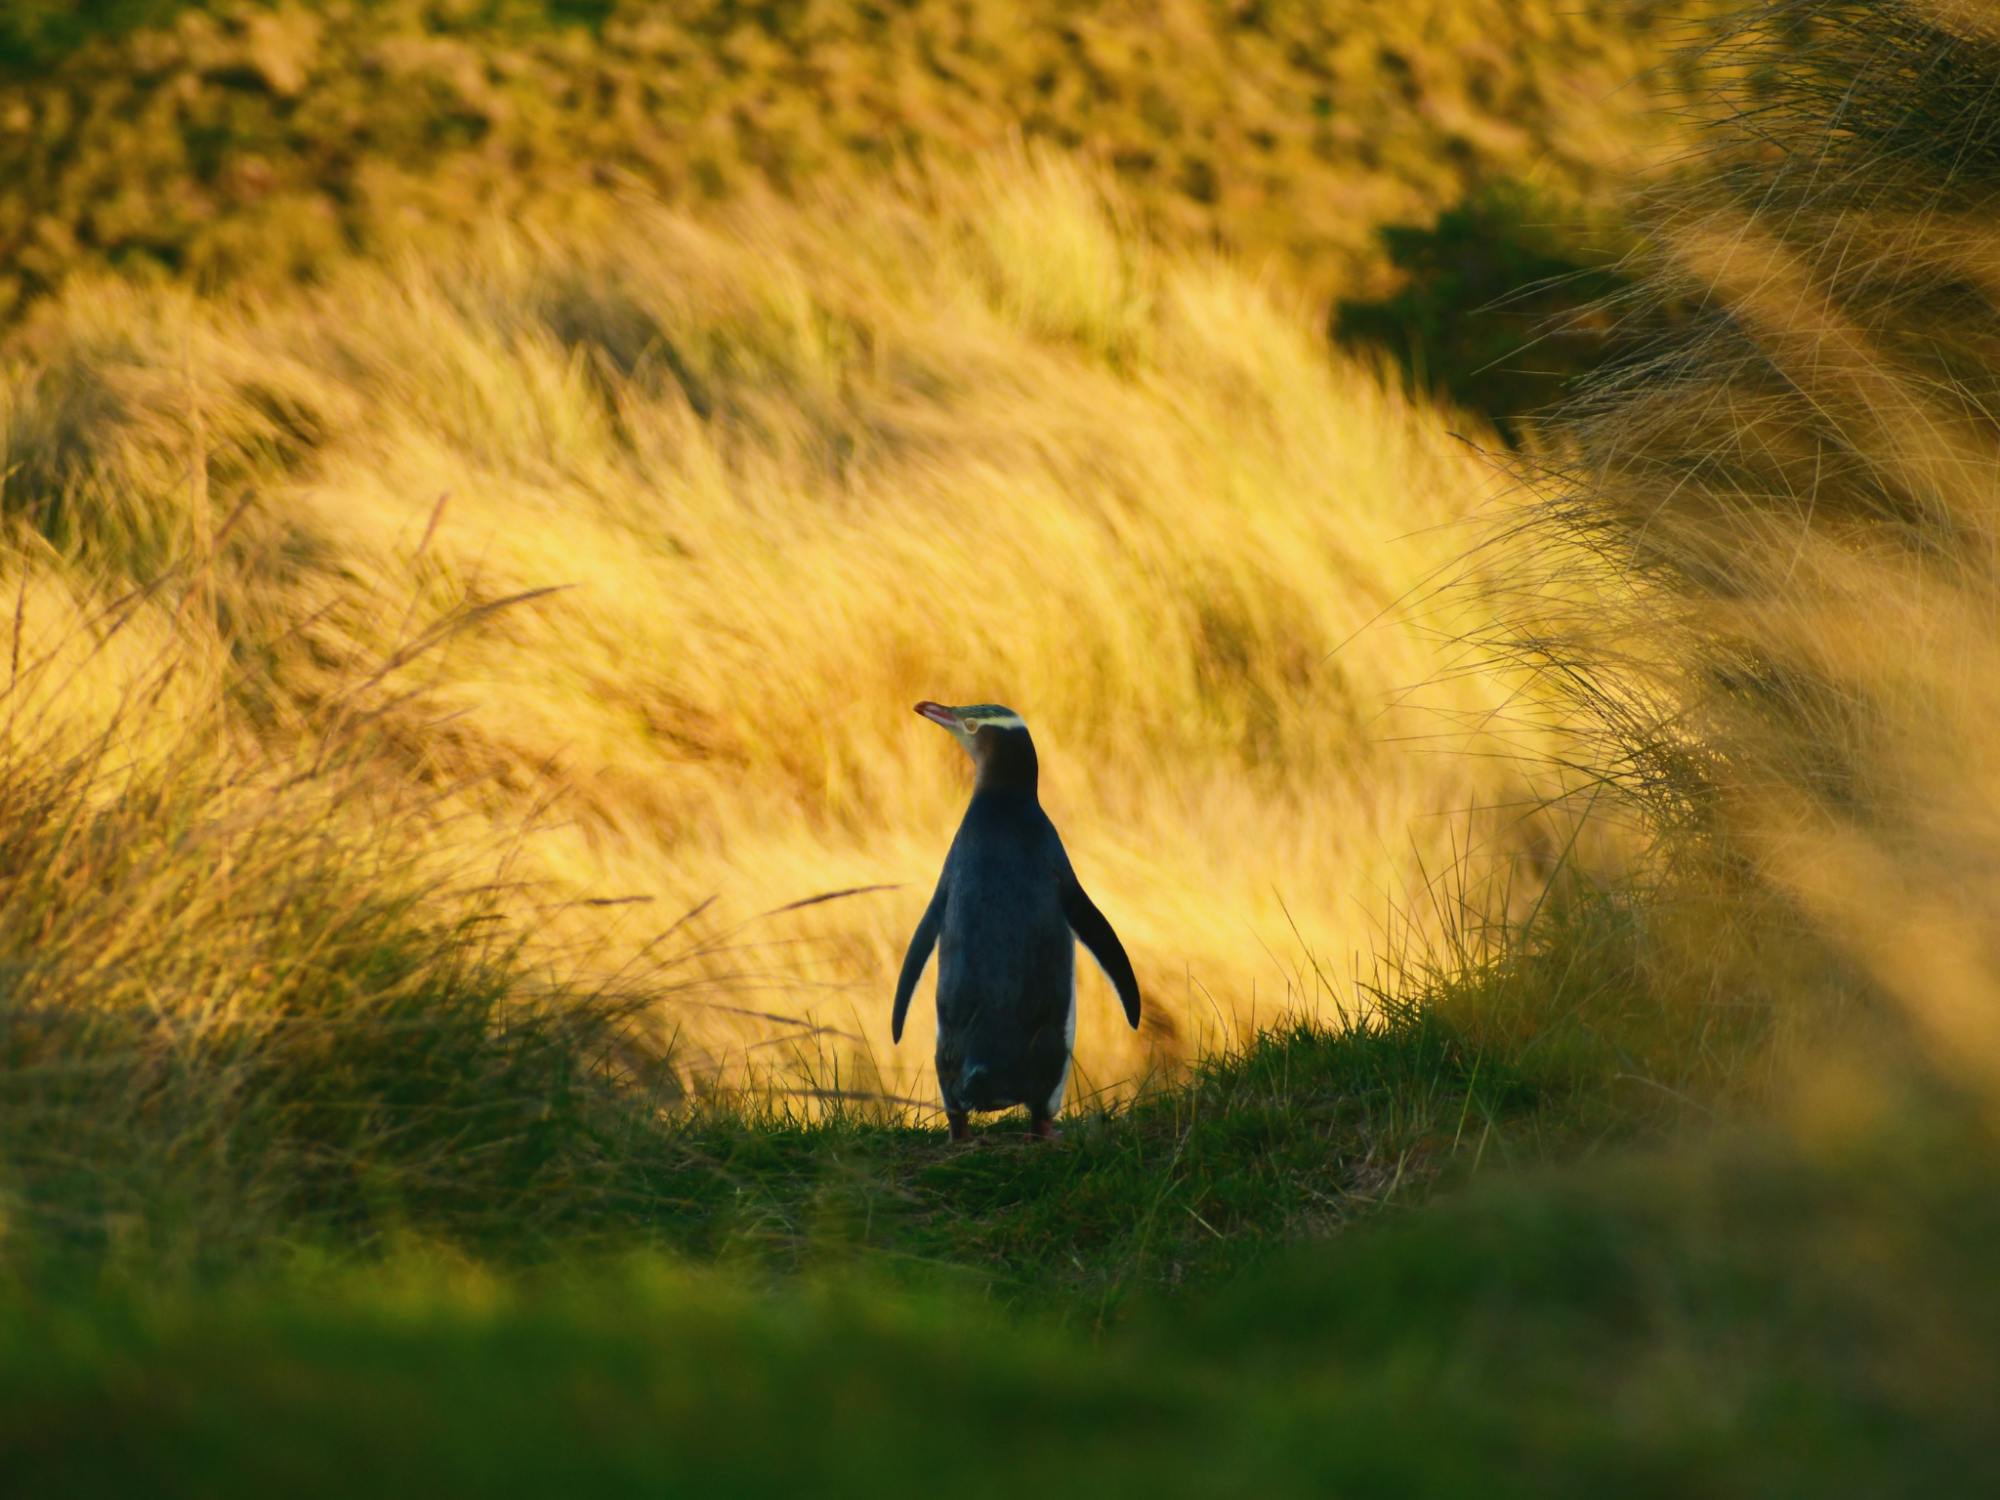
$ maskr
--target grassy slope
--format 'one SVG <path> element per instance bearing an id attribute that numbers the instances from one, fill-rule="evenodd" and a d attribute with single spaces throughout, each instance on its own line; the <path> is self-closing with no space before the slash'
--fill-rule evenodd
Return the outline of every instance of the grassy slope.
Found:
<path id="1" fill-rule="evenodd" d="M 1674 103 L 1682 85 L 1659 75 L 1676 4 L 1373 0 L 1232 7 L 1192 0 L 1144 4 L 680 5 L 380 0 L 336 6 L 130 4 L 101 11 L 109 31 L 73 54 L 93 24 L 75 5 L 30 6 L 0 36 L 22 67 L 0 96 L 0 310 L 104 265 L 243 280 L 313 274 L 345 249 L 400 243 L 416 224 L 458 230 L 491 214 L 560 206 L 611 181 L 639 182 L 676 200 L 733 198 L 755 183 L 791 191 L 845 172 L 876 173 L 907 153 L 961 160 L 1023 139 L 1080 151 L 1115 171 L 1153 230 L 1174 245 L 1224 245 L 1327 294 L 1380 291 L 1384 268 L 1373 234 L 1383 223 L 1427 221 L 1479 182 L 1518 175 L 1561 195 L 1600 193 L 1671 134 L 1640 108 L 1641 95 Z"/>

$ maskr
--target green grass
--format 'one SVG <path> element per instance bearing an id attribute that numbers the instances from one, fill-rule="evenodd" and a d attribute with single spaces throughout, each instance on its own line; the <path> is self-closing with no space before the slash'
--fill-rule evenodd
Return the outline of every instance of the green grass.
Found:
<path id="1" fill-rule="evenodd" d="M 2000 1220 L 1987 1187 L 1992 1163 L 1947 1130 L 1820 1160 L 1756 1135 L 1487 1182 L 1461 1198 L 1311 1244 L 1234 1277 L 1200 1301 L 1161 1292 L 1098 1337 L 996 1309 L 977 1287 L 887 1285 L 855 1269 L 778 1283 L 644 1254 L 509 1273 L 417 1248 L 362 1271 L 306 1264 L 212 1285 L 124 1281 L 7 1293 L 0 1335 L 0 1450 L 24 1489 L 75 1494 L 516 1494 L 901 1493 L 948 1482 L 971 1496 L 1082 1486 L 1123 1494 L 1259 1494 L 1881 1496 L 1982 1492 L 2000 1477 L 1987 1426 L 1999 1368 L 1987 1253 Z"/>
<path id="2" fill-rule="evenodd" d="M 682 1251 L 795 1271 L 855 1264 L 920 1281 L 942 1270 L 974 1281 L 995 1297 L 1101 1321 L 1133 1293 L 1204 1283 L 1292 1239 L 1326 1230 L 1426 1192 L 1454 1158 L 1532 1117 L 1536 1096 L 1498 1064 L 1486 1065 L 1452 1028 L 1413 1008 L 1368 1029 L 1326 1030 L 1304 1025 L 1267 1036 L 1240 1057 L 1209 1062 L 1187 1083 L 1159 1089 L 1125 1110 L 1072 1117 L 1060 1146 L 1046 1148 L 1009 1117 L 992 1124 L 971 1147 L 952 1146 L 943 1132 L 840 1120 L 793 1125 L 723 1112 L 679 1126 L 654 1186 L 673 1207 L 656 1232 Z"/>
<path id="3" fill-rule="evenodd" d="M 602 996 L 549 994 L 523 1009 L 528 977 L 506 950 L 423 924 L 395 902 L 344 902 L 339 845 L 315 869 L 336 922 L 314 916 L 296 872 L 287 904 L 327 960 L 267 1014 L 192 1045 L 101 1010 L 47 1051 L 49 1013 L 10 996 L 0 1300 L 0 1454 L 20 1484 L 72 1494 L 623 1493 L 862 1493 L 952 1480 L 974 1496 L 1077 1483 L 1121 1493 L 1588 1493 L 1899 1494 L 1987 1464 L 1976 1393 L 1992 1356 L 1980 1279 L 1994 1212 L 1982 1191 L 1990 1146 L 1934 1110 L 1928 1128 L 1812 1156 L 1785 1135 L 1688 1131 L 1689 1118 L 1727 1114 L 1773 1043 L 1769 1024 L 1669 1008 L 1667 917 L 1654 906 L 1578 883 L 1492 954 L 1387 974 L 1370 1025 L 1287 1025 L 1113 1110 L 1079 1110 L 1053 1145 L 1003 1119 L 966 1146 L 850 1102 L 802 1119 L 778 1099 L 659 1099 L 619 1069 L 621 1008 Z M 200 804 L 169 817 L 184 853 L 203 849 Z M 147 866 L 132 810 L 111 804 L 133 857 Z M 28 835 L 16 863 L 46 872 L 52 857 Z M 119 880 L 97 864 L 99 899 L 118 906 Z"/>

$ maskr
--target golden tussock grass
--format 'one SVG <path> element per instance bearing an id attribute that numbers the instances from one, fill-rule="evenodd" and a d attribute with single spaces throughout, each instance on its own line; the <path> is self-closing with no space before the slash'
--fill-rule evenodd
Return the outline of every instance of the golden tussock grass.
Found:
<path id="1" fill-rule="evenodd" d="M 1090 176 L 1057 160 L 1015 161 L 796 207 L 769 199 L 694 218 L 641 199 L 604 200 L 559 232 L 491 231 L 453 255 L 344 268 L 321 289 L 267 301 L 208 299 L 108 282 L 80 285 L 23 328 L 8 381 L 6 502 L 39 636 L 76 591 L 76 618 L 178 557 L 196 560 L 129 625 L 130 638 L 207 645 L 229 740 L 291 755 L 356 722 L 471 847 L 504 845 L 522 826 L 510 910 L 548 962 L 605 974 L 701 902 L 709 992 L 683 992 L 653 1020 L 695 1075 L 812 1074 L 928 1100 L 928 998 L 900 1051 L 884 1047 L 890 981 L 967 795 L 960 752 L 909 711 L 917 699 L 1009 702 L 1035 727 L 1049 806 L 1084 878 L 1134 954 L 1152 1017 L 1134 1038 L 1093 970 L 1085 976 L 1078 1052 L 1084 1089 L 1114 1087 L 1293 1007 L 1326 1005 L 1357 961 L 1398 929 L 1433 930 L 1426 879 L 1463 861 L 1531 888 L 1560 837 L 1530 806 L 1534 735 L 1509 723 L 1511 681 L 1463 660 L 1480 591 L 1458 568 L 1469 517 L 1494 498 L 1491 465 L 1375 369 L 1327 357 L 1296 308 L 1224 264 L 1157 250 Z M 60 711 L 94 723 L 128 691 L 124 658 L 104 652 L 68 679 Z M 487 611 L 405 662 L 432 620 Z"/>
<path id="2" fill-rule="evenodd" d="M 1552 493 L 1546 516 L 1601 580 L 1591 611 L 1571 613 L 1561 659 L 1625 754 L 1625 781 L 1675 828 L 1716 900 L 1757 916 L 1717 945 L 1710 975 L 1777 961 L 1789 968 L 1788 1004 L 1815 1010 L 1848 995 L 1904 1021 L 1943 1077 L 2000 1100 L 2000 778 L 1991 749 L 2000 735 L 2000 381 L 2000 311 L 1994 275 L 2000 136 L 1990 110 L 2000 66 L 1990 23 L 1968 6 L 1901 4 L 1771 5 L 1746 18 L 1728 50 L 1742 77 L 1741 126 L 1698 187 L 1674 197 L 1658 224 L 1660 287 L 1704 311 L 1693 327 L 1601 394 L 1571 431 L 1578 465 Z"/>
<path id="3" fill-rule="evenodd" d="M 106 602 L 86 604 L 42 563 L 13 558 L 10 654 L 0 695 L 0 1124 L 9 1146 L 0 1195 L 0 1248 L 17 1267 L 64 1248 L 158 1257 L 160 1262 L 271 1243 L 272 1236 L 409 1223 L 435 1210 L 470 1227 L 521 1229 L 584 1201 L 606 1207 L 604 1156 L 623 1116 L 603 1077 L 658 1078 L 612 988 L 557 987 L 519 964 L 494 881 L 501 857 L 438 791 L 386 773 L 363 714 L 330 714 L 316 743 L 259 743 L 219 696 L 221 644 L 186 617 L 205 592 L 185 570 Z"/>

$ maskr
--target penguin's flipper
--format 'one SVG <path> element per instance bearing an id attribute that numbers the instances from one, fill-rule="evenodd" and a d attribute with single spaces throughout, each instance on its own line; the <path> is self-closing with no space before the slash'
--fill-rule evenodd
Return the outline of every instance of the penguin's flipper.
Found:
<path id="1" fill-rule="evenodd" d="M 892 1042 L 899 1042 L 909 1006 L 919 980 L 938 939 L 946 904 L 945 884 L 941 881 L 915 931 L 905 955 L 898 980 L 892 1015 Z"/>
<path id="2" fill-rule="evenodd" d="M 1083 889 L 1072 871 L 1065 871 L 1061 883 L 1061 903 L 1070 929 L 1085 946 L 1115 988 L 1130 1026 L 1136 1030 L 1140 1024 L 1141 1002 L 1139 988 L 1131 964 L 1114 930 Z"/>

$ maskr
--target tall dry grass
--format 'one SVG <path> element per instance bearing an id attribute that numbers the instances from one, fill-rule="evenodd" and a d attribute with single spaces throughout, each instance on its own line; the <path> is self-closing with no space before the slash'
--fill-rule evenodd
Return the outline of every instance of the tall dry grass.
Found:
<path id="1" fill-rule="evenodd" d="M 1670 843 L 1728 907 L 1702 969 L 1713 978 L 1781 967 L 1792 992 L 1871 999 L 1905 1022 L 1942 1075 L 1995 1101 L 2000 1093 L 2000 598 L 2000 114 L 2000 49 L 1987 8 L 1916 0 L 1763 5 L 1744 17 L 1718 54 L 1738 80 L 1734 114 L 1700 183 L 1658 205 L 1656 289 L 1704 311 L 1695 325 L 1594 395 L 1570 430 L 1574 456 L 1542 517 L 1573 551 L 1572 590 L 1537 625 L 1567 703 L 1584 702 L 1604 738 L 1595 753 L 1674 835 Z"/>
<path id="2" fill-rule="evenodd" d="M 515 1238 L 583 1218 L 608 1230 L 636 1194 L 621 1155 L 671 1082 L 631 1021 L 635 997 L 610 985 L 565 984 L 526 962 L 503 911 L 508 851 L 452 811 L 451 789 L 412 783 L 378 745 L 377 710 L 393 702 L 412 712 L 410 666 L 471 619 L 427 619 L 355 681 L 312 741 L 261 740 L 229 700 L 231 642 L 193 617 L 209 596 L 199 563 L 185 560 L 144 585 L 95 603 L 46 558 L 9 558 L 10 640 L 0 695 L 0 1256 L 16 1271 L 74 1250 L 166 1266 L 269 1247 L 279 1239 L 364 1241 L 401 1230 Z M 654 997 L 671 985 L 670 960 L 633 979 L 632 991 Z"/>
<path id="3" fill-rule="evenodd" d="M 704 218 L 608 198 L 556 234 L 494 230 L 449 256 L 347 266 L 318 291 L 248 301 L 93 282 L 48 307 L 12 342 L 5 403 L 6 503 L 21 567 L 92 598 L 194 557 L 183 596 L 142 601 L 133 629 L 209 646 L 228 735 L 289 756 L 363 714 L 374 743 L 478 844 L 527 826 L 510 913 L 547 961 L 609 975 L 695 906 L 721 992 L 682 996 L 655 1018 L 687 1070 L 930 1096 L 927 1016 L 894 1054 L 885 1047 L 887 987 L 967 794 L 959 752 L 909 713 L 918 698 L 1012 703 L 1037 731 L 1047 804 L 1139 968 L 1151 1019 L 1134 1039 L 1091 972 L 1077 1045 L 1085 1089 L 1119 1085 L 1292 1006 L 1316 1006 L 1385 931 L 1432 928 L 1428 878 L 1463 861 L 1536 881 L 1561 844 L 1534 802 L 1505 676 L 1462 670 L 1478 588 L 1439 589 L 1467 543 L 1459 519 L 1492 500 L 1491 465 L 1375 369 L 1328 358 L 1302 310 L 1223 263 L 1162 252 L 1089 176 L 1056 160 L 1015 161 L 800 206 L 754 200 Z M 351 691 L 435 618 L 554 588 L 439 642 L 357 710 Z M 119 701 L 117 663 L 98 657 L 70 677 L 64 702 Z"/>

